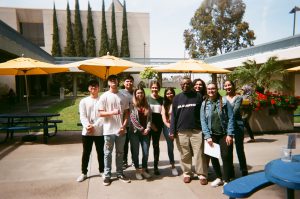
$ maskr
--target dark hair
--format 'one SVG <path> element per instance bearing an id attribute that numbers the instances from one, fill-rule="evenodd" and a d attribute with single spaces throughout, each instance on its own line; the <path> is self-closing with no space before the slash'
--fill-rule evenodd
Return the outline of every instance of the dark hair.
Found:
<path id="1" fill-rule="evenodd" d="M 223 83 L 225 84 L 226 82 L 230 82 L 230 83 L 232 86 L 232 92 L 235 93 L 236 91 L 235 83 L 231 80 L 227 80 Z"/>
<path id="2" fill-rule="evenodd" d="M 94 79 L 92 79 L 88 81 L 88 86 L 98 86 L 99 88 L 99 84 L 98 80 Z"/>
<path id="3" fill-rule="evenodd" d="M 198 81 L 201 81 L 202 85 L 202 90 L 199 92 L 201 93 L 203 97 L 207 95 L 207 91 L 205 82 L 201 79 L 199 78 L 198 77 L 197 79 L 193 80 L 192 84 L 193 82 L 193 88 Z"/>
<path id="4" fill-rule="evenodd" d="M 161 87 L 159 82 L 156 80 L 152 80 L 150 83 L 150 90 L 151 88 L 155 83 L 157 85 L 158 89 L 159 92 L 161 88 Z"/>
<path id="5" fill-rule="evenodd" d="M 126 80 L 130 80 L 134 81 L 134 79 L 132 75 L 129 74 L 125 76 L 124 81 Z"/>
<path id="6" fill-rule="evenodd" d="M 164 99 L 163 104 L 165 111 L 165 115 L 168 120 L 169 118 L 167 117 L 169 117 L 168 113 L 170 108 L 170 106 L 172 103 L 173 102 L 169 100 L 166 95 L 168 91 L 171 91 L 175 97 L 175 91 L 173 87 L 167 87 L 164 92 Z"/>
<path id="7" fill-rule="evenodd" d="M 109 81 L 112 79 L 117 79 L 118 81 L 118 76 L 116 75 L 109 75 L 107 79 Z"/>

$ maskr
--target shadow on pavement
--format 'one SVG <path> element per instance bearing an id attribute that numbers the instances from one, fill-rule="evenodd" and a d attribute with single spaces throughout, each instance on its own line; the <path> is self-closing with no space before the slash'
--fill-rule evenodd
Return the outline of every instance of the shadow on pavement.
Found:
<path id="1" fill-rule="evenodd" d="M 18 142 L 10 143 L 10 141 L 9 141 L 5 143 L 0 145 L 0 160 L 2 159 L 9 154 L 14 151 L 18 148 L 23 144 L 22 142 Z"/>

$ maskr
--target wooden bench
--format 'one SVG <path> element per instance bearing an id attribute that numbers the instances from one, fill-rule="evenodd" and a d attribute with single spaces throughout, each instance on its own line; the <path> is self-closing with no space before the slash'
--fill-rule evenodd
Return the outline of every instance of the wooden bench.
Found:
<path id="1" fill-rule="evenodd" d="M 223 187 L 224 191 L 223 193 L 228 196 L 229 196 L 229 199 L 242 198 L 246 198 L 250 196 L 257 191 L 273 184 L 272 182 L 268 181 L 266 177 L 265 178 L 265 173 L 264 171 L 252 174 L 236 179 L 230 182 Z"/>

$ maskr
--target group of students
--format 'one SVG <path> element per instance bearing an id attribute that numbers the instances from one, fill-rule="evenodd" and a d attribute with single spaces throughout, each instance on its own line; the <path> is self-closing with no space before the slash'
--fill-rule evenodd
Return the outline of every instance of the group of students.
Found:
<path id="1" fill-rule="evenodd" d="M 182 92 L 176 96 L 174 88 L 166 88 L 163 97 L 159 96 L 160 84 L 156 81 L 151 81 L 150 86 L 151 94 L 147 97 L 142 87 L 133 88 L 134 77 L 128 75 L 124 81 L 124 89 L 118 91 L 118 77 L 112 74 L 108 79 L 109 90 L 105 92 L 99 97 L 99 83 L 95 80 L 89 81 L 88 88 L 90 95 L 80 101 L 79 108 L 81 122 L 83 127 L 82 136 L 83 150 L 81 168 L 82 173 L 76 181 L 81 182 L 87 179 L 87 168 L 93 143 L 95 143 L 99 165 L 99 171 L 103 178 L 103 184 L 106 186 L 111 184 L 111 165 L 113 148 L 115 148 L 116 175 L 118 179 L 127 183 L 131 181 L 122 173 L 128 164 L 128 143 L 130 143 L 131 158 L 136 171 L 135 175 L 138 180 L 151 177 L 148 168 L 149 147 L 151 139 L 154 153 L 154 175 L 161 175 L 158 168 L 160 151 L 159 142 L 162 131 L 167 143 L 168 153 L 172 175 L 177 176 L 178 172 L 175 165 L 173 140 L 175 139 L 180 156 L 180 161 L 183 172 L 183 181 L 188 184 L 196 173 L 201 185 L 209 184 L 207 178 L 209 161 L 210 159 L 217 177 L 210 186 L 220 186 L 234 178 L 233 155 L 233 140 L 234 138 L 242 175 L 247 175 L 248 173 L 243 143 L 244 135 L 244 125 L 240 112 L 240 108 L 243 97 L 236 95 L 234 83 L 226 80 L 224 88 L 227 94 L 224 98 L 219 95 L 216 82 L 209 82 L 206 86 L 203 80 L 197 79 L 192 82 L 190 78 L 184 77 L 180 83 Z M 222 173 L 218 159 L 204 154 L 204 141 L 212 146 L 216 143 L 220 144 L 223 167 Z M 140 145 L 142 150 L 142 163 L 140 168 L 139 157 L 139 151 Z M 195 171 L 192 171 L 192 157 L 195 157 Z"/>

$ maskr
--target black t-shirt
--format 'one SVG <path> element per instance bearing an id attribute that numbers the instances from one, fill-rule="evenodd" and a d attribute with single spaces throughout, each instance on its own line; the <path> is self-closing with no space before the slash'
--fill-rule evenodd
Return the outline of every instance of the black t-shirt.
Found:
<path id="1" fill-rule="evenodd" d="M 171 125 L 170 132 L 172 133 L 176 133 L 183 130 L 201 129 L 200 120 L 200 110 L 202 102 L 202 98 L 203 98 L 201 94 L 192 91 L 190 92 L 183 92 L 175 96 L 173 100 L 172 108 Z"/>

